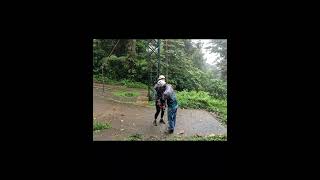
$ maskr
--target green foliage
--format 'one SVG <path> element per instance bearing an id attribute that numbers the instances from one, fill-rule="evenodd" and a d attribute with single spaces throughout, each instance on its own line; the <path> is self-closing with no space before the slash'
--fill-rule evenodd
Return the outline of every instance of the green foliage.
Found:
<path id="1" fill-rule="evenodd" d="M 205 136 L 194 135 L 194 136 L 189 137 L 191 138 L 187 138 L 191 141 L 227 141 L 227 136 L 225 135 L 219 135 Z"/>
<path id="2" fill-rule="evenodd" d="M 105 64 L 105 76 L 115 80 L 125 79 L 127 77 L 128 71 L 128 63 L 127 65 L 128 59 L 127 61 L 128 57 L 126 56 L 117 57 L 113 55 L 112 56 L 105 58 L 102 59 L 102 60 Z"/>
<path id="3" fill-rule="evenodd" d="M 141 134 L 133 134 L 124 139 L 126 141 L 146 141 L 144 140 L 151 141 L 149 140 L 156 141 L 227 141 L 227 135 L 214 135 L 214 134 L 203 136 L 198 135 L 188 136 L 183 136 L 177 135 L 161 137 L 155 136 L 149 137 L 145 137 Z"/>
<path id="4" fill-rule="evenodd" d="M 169 138 L 168 140 L 173 141 L 227 141 L 227 136 L 225 135 L 210 135 L 204 136 L 196 135 L 192 135 L 194 136 L 189 136 L 185 137 L 181 136 L 174 136 L 173 138 Z"/>
<path id="5" fill-rule="evenodd" d="M 147 138 L 149 137 L 145 137 L 141 134 L 133 134 L 123 140 L 128 141 L 146 141 L 144 140 L 151 141 L 149 140 L 156 141 L 227 141 L 227 135 L 214 135 L 214 134 L 203 136 L 198 135 L 188 136 L 182 136 L 176 135 L 172 136 L 160 137 L 154 136 Z"/>
<path id="6" fill-rule="evenodd" d="M 122 82 L 110 79 L 106 77 L 103 77 L 99 74 L 95 75 L 93 75 L 93 81 L 97 83 L 102 83 L 104 82 L 105 84 L 118 85 L 123 85 Z"/>
<path id="7" fill-rule="evenodd" d="M 227 98 L 227 85 L 224 81 L 216 79 L 211 79 L 209 74 L 202 71 L 198 69 L 193 67 L 189 67 L 176 73 L 169 81 L 169 83 L 174 84 L 176 84 L 176 88 L 178 91 L 185 90 L 191 91 L 192 90 L 201 91 L 205 91 L 209 92 L 212 96 L 218 99 L 222 99 L 226 100 Z"/>
<path id="8" fill-rule="evenodd" d="M 208 111 L 216 113 L 221 120 L 223 124 L 227 125 L 227 101 L 225 100 L 215 99 L 214 97 L 210 96 L 208 92 L 200 91 L 199 92 L 193 91 L 187 92 L 189 91 L 184 91 L 180 92 L 177 92 L 176 94 L 179 105 L 182 108 L 207 109 Z"/>
<path id="9" fill-rule="evenodd" d="M 218 53 L 220 57 L 220 59 L 217 65 L 218 65 L 219 69 L 220 69 L 223 80 L 227 80 L 227 40 L 225 39 L 215 39 L 217 40 L 212 40 L 211 43 L 212 45 L 206 48 L 211 50 L 211 52 L 216 53 Z"/>
<path id="10" fill-rule="evenodd" d="M 175 86 L 176 90 L 181 91 L 186 90 L 205 91 L 215 98 L 225 100 L 227 99 L 227 87 L 226 83 L 227 73 L 227 40 L 213 40 L 212 44 L 209 48 L 213 52 L 220 54 L 221 59 L 217 67 L 206 64 L 204 56 L 201 50 L 201 43 L 194 43 L 189 39 L 169 39 L 165 41 L 162 40 L 160 49 L 161 53 L 160 73 L 166 75 L 168 71 L 168 77 L 167 82 Z M 151 55 L 152 59 L 150 62 L 147 55 L 151 52 L 146 44 L 147 40 L 141 39 L 135 40 L 121 39 L 115 48 L 112 56 L 107 57 L 118 40 L 116 39 L 95 39 L 93 43 L 93 55 L 94 67 L 93 72 L 95 81 L 102 82 L 101 74 L 103 65 L 104 76 L 109 78 L 104 78 L 106 83 L 111 84 L 125 85 L 126 87 L 143 88 L 147 88 L 147 84 L 153 87 L 153 84 L 149 84 L 149 77 L 153 83 L 157 81 L 156 69 L 156 62 L 157 56 L 154 54 Z M 148 46 L 155 47 L 157 43 L 153 41 Z M 150 71 L 152 71 L 152 77 L 150 77 Z M 220 76 L 223 80 L 219 80 Z"/>
<path id="11" fill-rule="evenodd" d="M 167 50 L 167 58 L 169 58 L 171 63 L 168 67 L 170 71 L 168 84 L 169 83 L 176 85 L 176 90 L 180 91 L 185 90 L 189 90 L 206 91 L 216 98 L 223 99 L 227 99 L 227 90 L 226 83 L 222 81 L 217 79 L 218 77 L 217 75 L 215 79 L 213 76 L 213 72 L 205 68 L 205 64 L 204 60 L 203 55 L 199 48 L 201 48 L 201 44 L 198 44 L 197 47 L 190 46 L 190 42 L 186 40 L 170 40 L 170 48 L 176 51 Z M 185 48 L 185 50 L 182 49 Z"/>
<path id="12" fill-rule="evenodd" d="M 134 97 L 139 96 L 140 93 L 138 92 L 133 92 L 119 91 L 120 92 L 116 92 L 112 93 L 116 96 L 129 97 Z"/>
<path id="13" fill-rule="evenodd" d="M 136 88 L 147 89 L 148 86 L 146 84 L 139 82 L 137 82 L 125 79 L 123 80 L 118 81 L 116 80 L 109 79 L 105 77 L 103 77 L 99 74 L 97 75 L 93 75 L 93 81 L 99 83 L 103 83 L 103 79 L 104 79 L 104 83 L 106 84 L 115 85 L 120 85 L 130 88 Z"/>
<path id="14" fill-rule="evenodd" d="M 148 105 L 151 106 L 155 106 L 155 101 L 153 99 L 152 101 L 148 101 Z"/>
<path id="15" fill-rule="evenodd" d="M 120 84 L 125 86 L 129 88 L 139 88 L 146 89 L 148 88 L 146 84 L 140 82 L 136 82 L 128 80 L 122 80 L 121 79 Z"/>
<path id="16" fill-rule="evenodd" d="M 93 131 L 97 131 L 105 129 L 110 129 L 111 128 L 111 124 L 109 123 L 103 123 L 94 121 L 93 124 Z"/>
<path id="17" fill-rule="evenodd" d="M 138 56 L 135 58 L 124 56 L 118 57 L 113 55 L 111 56 L 106 58 L 102 58 L 100 64 L 104 63 L 104 76 L 108 77 L 110 79 L 119 80 L 124 79 L 128 79 L 146 83 L 147 81 L 148 83 L 148 65 L 147 60 L 140 56 Z M 100 65 L 100 69 L 96 68 L 95 70 L 94 68 L 94 74 L 98 74 L 99 72 L 101 75 L 102 70 Z"/>
<path id="18" fill-rule="evenodd" d="M 207 90 L 212 96 L 218 99 L 221 99 L 226 100 L 227 98 L 227 83 L 221 80 L 215 79 L 209 79 L 208 81 L 204 83 Z"/>
<path id="19" fill-rule="evenodd" d="M 139 141 L 143 140 L 143 135 L 141 134 L 132 134 L 134 135 L 130 135 L 127 139 L 124 140 L 131 141 Z"/>

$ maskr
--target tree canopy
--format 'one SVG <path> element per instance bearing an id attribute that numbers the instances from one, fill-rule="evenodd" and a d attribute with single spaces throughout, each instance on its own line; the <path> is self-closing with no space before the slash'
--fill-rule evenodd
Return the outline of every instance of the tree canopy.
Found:
<path id="1" fill-rule="evenodd" d="M 178 91 L 188 90 L 205 91 L 216 97 L 222 98 L 226 98 L 227 94 L 226 88 L 227 72 L 227 40 L 211 40 L 211 44 L 208 48 L 213 53 L 219 54 L 219 61 L 216 66 L 207 63 L 202 50 L 202 45 L 200 42 L 196 43 L 188 39 L 161 39 L 160 56 L 160 73 L 166 76 L 168 83 L 173 84 Z M 94 75 L 100 75 L 103 68 L 104 72 L 104 76 L 109 79 L 116 80 L 121 80 L 126 79 L 149 84 L 149 74 L 155 71 L 157 66 L 149 61 L 148 60 L 148 55 L 150 51 L 147 45 L 147 39 L 93 39 L 93 71 Z M 155 59 L 158 57 L 153 53 L 150 59 Z M 150 44 L 151 47 L 156 47 L 155 41 Z M 153 82 L 157 77 L 153 76 Z"/>

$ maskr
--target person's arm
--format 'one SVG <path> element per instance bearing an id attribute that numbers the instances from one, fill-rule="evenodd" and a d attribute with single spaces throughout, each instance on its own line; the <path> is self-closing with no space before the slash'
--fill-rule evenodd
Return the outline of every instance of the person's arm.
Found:
<path id="1" fill-rule="evenodd" d="M 170 88 L 171 90 L 170 86 L 167 85 L 164 92 L 163 91 L 162 98 L 163 100 L 167 100 L 171 92 Z"/>
<path id="2" fill-rule="evenodd" d="M 154 89 L 156 93 L 156 99 L 159 99 L 159 88 L 158 84 L 155 84 Z"/>

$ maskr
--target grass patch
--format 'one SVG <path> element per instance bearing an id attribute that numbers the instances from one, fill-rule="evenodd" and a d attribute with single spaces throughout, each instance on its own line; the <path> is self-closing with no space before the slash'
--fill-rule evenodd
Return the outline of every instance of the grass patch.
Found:
<path id="1" fill-rule="evenodd" d="M 179 107 L 183 108 L 204 109 L 208 110 L 208 111 L 216 113 L 223 124 L 226 125 L 227 123 L 227 101 L 225 100 L 217 99 L 211 96 L 210 96 L 208 92 L 201 91 L 195 92 L 197 91 L 182 91 L 176 93 L 178 102 L 179 103 Z"/>
<path id="2" fill-rule="evenodd" d="M 120 91 L 112 93 L 116 96 L 127 97 L 135 97 L 140 95 L 140 93 L 138 92 L 129 92 L 123 91 Z"/>
<path id="3" fill-rule="evenodd" d="M 147 89 L 148 87 L 147 85 L 140 82 L 136 82 L 128 80 L 122 80 L 121 79 L 120 84 L 125 86 L 129 88 L 136 88 Z"/>
<path id="4" fill-rule="evenodd" d="M 148 101 L 148 105 L 151 106 L 155 106 L 155 101 L 153 99 L 152 101 Z"/>
<path id="5" fill-rule="evenodd" d="M 146 140 L 161 141 L 227 141 L 227 135 L 217 135 L 199 136 L 200 135 L 189 136 L 185 137 L 185 136 L 174 135 L 174 136 L 168 138 L 164 138 L 154 137 L 150 139 L 144 139 L 143 135 L 141 134 L 134 134 L 132 135 L 131 135 L 127 138 L 125 138 L 125 141 L 142 141 Z"/>
<path id="6" fill-rule="evenodd" d="M 168 140 L 175 141 L 227 141 L 227 136 L 225 135 L 211 135 L 205 136 L 193 135 L 195 136 L 183 137 L 179 136 L 175 136 L 171 139 Z"/>
<path id="7" fill-rule="evenodd" d="M 130 141 L 141 141 L 143 138 L 142 134 L 134 134 L 132 135 L 131 135 L 125 140 Z"/>
<path id="8" fill-rule="evenodd" d="M 105 129 L 110 129 L 111 128 L 111 124 L 110 123 L 106 123 L 96 122 L 94 120 L 93 125 L 93 131 L 99 131 Z"/>
<path id="9" fill-rule="evenodd" d="M 192 136 L 188 139 L 191 141 L 227 141 L 227 137 L 226 135 L 222 135 L 206 136 L 200 136 L 194 135 L 196 136 Z"/>
<path id="10" fill-rule="evenodd" d="M 185 136 L 174 135 L 169 137 L 154 137 L 150 139 L 146 139 L 140 134 L 134 134 L 125 139 L 127 141 L 145 141 L 143 140 L 152 141 L 150 140 L 155 141 L 227 141 L 227 135 L 217 135 L 199 136 L 200 135 L 189 136 L 185 137 Z"/>
<path id="11" fill-rule="evenodd" d="M 106 78 L 107 77 L 103 77 L 100 75 L 93 75 L 93 81 L 99 83 L 103 83 L 103 80 L 105 84 L 116 85 L 120 85 L 130 88 L 135 88 L 146 89 L 149 87 L 145 84 L 140 82 L 137 82 L 125 79 L 123 80 L 118 81 Z"/>

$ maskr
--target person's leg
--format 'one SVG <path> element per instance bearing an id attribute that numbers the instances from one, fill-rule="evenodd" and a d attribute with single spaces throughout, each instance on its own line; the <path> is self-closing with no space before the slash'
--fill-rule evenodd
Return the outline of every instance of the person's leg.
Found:
<path id="1" fill-rule="evenodd" d="M 174 129 L 174 125 L 173 121 L 172 117 L 173 119 L 172 112 L 173 109 L 172 108 L 168 108 L 168 112 L 167 110 L 168 116 L 168 123 L 169 127 L 168 125 L 168 130 L 173 130 Z"/>
<path id="2" fill-rule="evenodd" d="M 157 105 L 156 108 L 156 112 L 154 118 L 156 120 L 160 112 L 160 109 Z"/>
<path id="3" fill-rule="evenodd" d="M 157 126 L 156 120 L 160 112 L 160 108 L 157 104 L 156 102 L 156 112 L 154 118 L 153 124 L 156 126 Z"/>
<path id="4" fill-rule="evenodd" d="M 163 119 L 165 109 L 161 109 L 161 116 L 160 123 L 166 124 L 165 123 Z"/>
<path id="5" fill-rule="evenodd" d="M 175 129 L 176 121 L 176 117 L 177 109 L 176 107 L 173 111 L 172 116 L 173 126 Z"/>
<path id="6" fill-rule="evenodd" d="M 164 113 L 165 110 L 163 109 L 161 109 L 161 119 L 163 119 Z"/>

